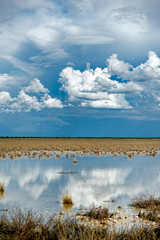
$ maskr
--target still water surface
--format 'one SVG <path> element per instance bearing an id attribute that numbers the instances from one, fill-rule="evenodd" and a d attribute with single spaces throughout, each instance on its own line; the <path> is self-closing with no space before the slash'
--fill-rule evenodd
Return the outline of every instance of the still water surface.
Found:
<path id="1" fill-rule="evenodd" d="M 22 208 L 32 209 L 37 212 L 42 213 L 55 213 L 63 210 L 61 196 L 67 194 L 72 195 L 74 204 L 72 210 L 75 211 L 81 208 L 83 209 L 90 208 L 94 203 L 94 206 L 105 206 L 112 210 L 114 210 L 119 205 L 126 208 L 131 201 L 132 198 L 137 196 L 142 193 L 146 193 L 159 196 L 160 190 L 160 155 L 158 155 L 154 158 L 150 156 L 135 156 L 131 159 L 128 159 L 124 156 L 115 157 L 108 155 L 99 157 L 94 155 L 77 155 L 76 158 L 78 162 L 75 166 L 73 163 L 73 158 L 62 155 L 59 159 L 52 158 L 50 159 L 41 158 L 29 159 L 27 156 L 22 159 L 9 160 L 8 158 L 0 162 L 0 183 L 5 183 L 5 188 L 4 195 L 0 193 L 0 210 L 6 208 L 9 210 L 15 206 Z M 69 174 L 66 172 L 73 172 Z"/>

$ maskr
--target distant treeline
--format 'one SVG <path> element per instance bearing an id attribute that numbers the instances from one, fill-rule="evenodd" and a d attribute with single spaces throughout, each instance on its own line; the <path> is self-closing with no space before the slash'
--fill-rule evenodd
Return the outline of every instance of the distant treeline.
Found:
<path id="1" fill-rule="evenodd" d="M 8 139 L 13 138 L 28 138 L 26 139 L 31 138 L 41 138 L 46 139 L 44 138 L 49 139 L 160 139 L 160 137 L 64 137 L 66 136 L 61 137 L 55 136 L 57 137 L 41 137 L 25 136 L 0 136 L 0 138 L 4 139 L 7 138 L 7 139 L 10 138 Z"/>

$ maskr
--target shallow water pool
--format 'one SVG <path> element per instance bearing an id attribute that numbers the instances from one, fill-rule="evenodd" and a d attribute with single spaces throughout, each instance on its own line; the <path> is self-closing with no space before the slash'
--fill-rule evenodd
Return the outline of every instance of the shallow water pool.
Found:
<path id="1" fill-rule="evenodd" d="M 155 158 L 152 156 L 135 155 L 133 158 L 129 159 L 123 156 L 114 157 L 110 155 L 99 156 L 91 155 L 77 155 L 76 157 L 78 164 L 73 164 L 74 159 L 70 154 L 67 159 L 65 154 L 60 155 L 60 159 L 56 159 L 55 155 L 49 159 L 42 158 L 42 159 L 37 158 L 31 159 L 24 157 L 13 160 L 6 158 L 0 162 L 0 183 L 4 183 L 5 191 L 0 193 L 0 210 L 7 209 L 10 211 L 13 207 L 17 207 L 31 209 L 39 213 L 54 213 L 67 210 L 71 210 L 75 213 L 79 208 L 85 209 L 94 206 L 102 206 L 109 207 L 110 210 L 113 210 L 120 206 L 127 208 L 132 199 L 140 194 L 151 194 L 155 196 L 159 196 L 160 190 L 160 155 L 158 154 Z M 74 203 L 73 207 L 68 209 L 63 208 L 61 197 L 67 194 L 71 195 Z"/>

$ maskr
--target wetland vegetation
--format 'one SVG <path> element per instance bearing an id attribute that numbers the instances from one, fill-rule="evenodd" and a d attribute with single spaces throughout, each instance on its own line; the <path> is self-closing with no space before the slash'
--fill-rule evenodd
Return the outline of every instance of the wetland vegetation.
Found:
<path id="1" fill-rule="evenodd" d="M 160 237 L 160 226 L 158 223 L 155 227 L 151 226 L 142 225 L 138 227 L 126 228 L 122 228 L 118 230 L 114 229 L 111 229 L 107 226 L 101 226 L 95 225 L 94 227 L 89 224 L 84 223 L 80 223 L 76 218 L 69 218 L 65 219 L 57 218 L 53 216 L 45 220 L 42 215 L 38 215 L 30 211 L 18 209 L 13 209 L 10 214 L 4 214 L 4 213 L 0 215 L 0 239 L 4 240 L 8 239 L 17 240 L 15 239 L 32 240 L 38 240 L 43 239 L 48 240 L 55 239 L 53 240 L 68 239 L 85 239 L 83 240 L 89 239 L 98 240 L 96 239 L 117 240 L 121 239 L 132 240 L 137 240 L 141 239 L 146 240 L 153 239 L 158 240 Z M 87 215 L 97 218 L 97 210 L 93 208 Z M 99 214 L 98 217 L 99 221 L 103 220 L 102 219 Z M 107 213 L 107 219 L 108 217 L 108 210 Z M 92 213 L 95 210 L 96 213 Z"/>
<path id="2" fill-rule="evenodd" d="M 49 158 L 53 156 L 53 151 L 57 151 L 57 152 L 62 153 L 66 152 L 66 158 L 68 153 L 69 152 L 74 152 L 73 158 L 77 154 L 94 154 L 98 155 L 105 154 L 111 154 L 116 157 L 118 155 L 124 155 L 128 157 L 128 158 L 132 158 L 135 154 L 139 155 L 141 154 L 155 157 L 160 149 L 160 139 L 119 139 L 97 138 L 0 138 L 0 158 L 5 159 L 8 155 L 11 159 L 18 158 L 24 156 L 28 156 L 31 158 L 35 158 L 39 152 L 39 158 L 45 157 Z M 57 153 L 57 159 L 61 156 Z"/>

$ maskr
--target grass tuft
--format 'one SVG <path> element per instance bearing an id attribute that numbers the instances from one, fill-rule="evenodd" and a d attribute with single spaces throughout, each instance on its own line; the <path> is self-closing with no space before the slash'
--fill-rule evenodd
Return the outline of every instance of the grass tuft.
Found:
<path id="1" fill-rule="evenodd" d="M 75 165 L 78 163 L 77 159 L 74 159 L 73 162 L 74 166 Z"/>
<path id="2" fill-rule="evenodd" d="M 72 205 L 74 204 L 72 198 L 72 196 L 70 195 L 63 195 L 62 198 L 63 204 L 67 204 Z"/>

